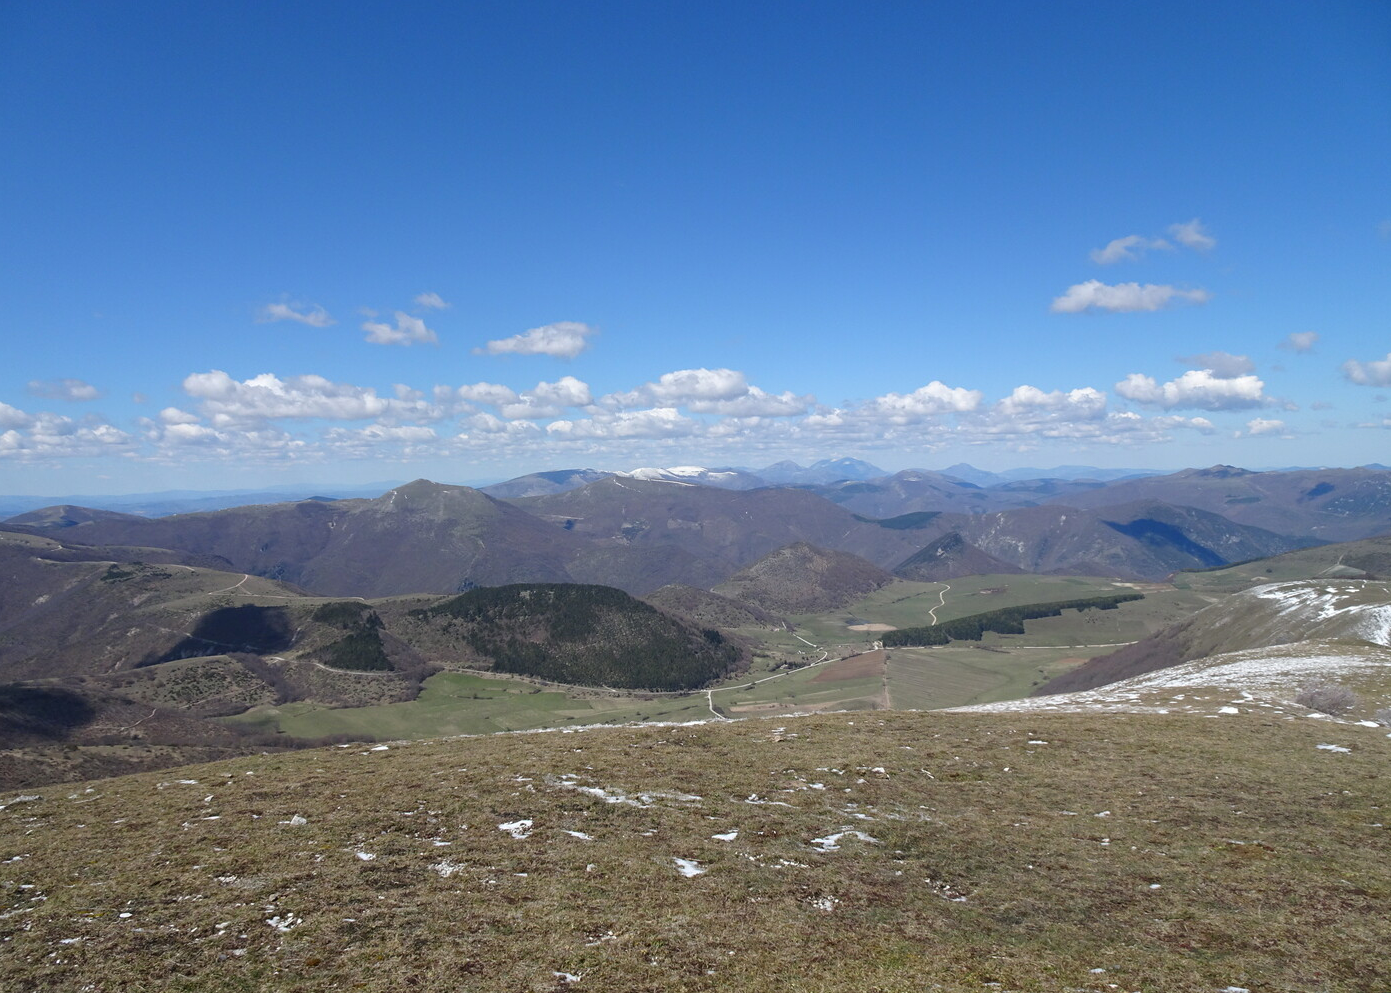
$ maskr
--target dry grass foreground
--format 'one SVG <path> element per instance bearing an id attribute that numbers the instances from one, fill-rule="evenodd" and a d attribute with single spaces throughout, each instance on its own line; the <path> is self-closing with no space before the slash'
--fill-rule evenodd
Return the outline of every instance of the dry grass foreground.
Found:
<path id="1" fill-rule="evenodd" d="M 1363 991 L 1391 987 L 1391 862 L 1386 859 L 1389 742 L 1385 730 L 1321 721 L 1143 715 L 863 713 L 692 726 L 645 726 L 338 748 L 237 760 L 0 797 L 0 987 L 9 990 L 572 990 L 871 991 L 928 990 Z"/>

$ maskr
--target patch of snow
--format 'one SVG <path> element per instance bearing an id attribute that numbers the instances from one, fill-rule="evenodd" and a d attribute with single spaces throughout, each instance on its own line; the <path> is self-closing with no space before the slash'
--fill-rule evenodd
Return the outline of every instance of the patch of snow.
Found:
<path id="1" fill-rule="evenodd" d="M 708 870 L 700 865 L 697 861 L 689 859 L 679 858 L 672 859 L 681 875 L 685 877 L 690 878 L 706 873 Z"/>
<path id="2" fill-rule="evenodd" d="M 1345 642 L 1312 640 L 1209 656 L 1091 690 L 950 709 L 957 712 L 1110 712 L 1133 713 L 1158 712 L 1179 701 L 1192 713 L 1201 713 L 1202 696 L 1193 694 L 1194 689 L 1211 687 L 1224 695 L 1246 692 L 1263 695 L 1265 702 L 1284 703 L 1298 686 L 1312 679 L 1350 679 L 1387 674 L 1391 667 L 1391 652 L 1380 646 L 1351 647 Z"/>
<path id="3" fill-rule="evenodd" d="M 607 803 L 635 806 L 641 808 L 651 807 L 659 800 L 670 800 L 689 803 L 698 803 L 703 799 L 698 795 L 657 791 L 636 793 L 631 795 L 621 790 L 581 785 L 573 774 L 568 774 L 557 779 L 547 778 L 547 785 L 574 790 L 600 799 Z"/>
<path id="4" fill-rule="evenodd" d="M 514 839 L 521 840 L 530 836 L 533 824 L 533 820 L 529 819 L 521 819 L 516 821 L 503 823 L 498 825 L 498 829 L 509 833 Z"/>
<path id="5" fill-rule="evenodd" d="M 790 808 L 794 805 L 781 801 L 777 801 L 762 799 L 755 792 L 742 802 L 753 805 L 774 805 L 788 807 Z"/>
<path id="6" fill-rule="evenodd" d="M 1315 747 L 1321 750 L 1342 753 L 1349 753 L 1352 749 L 1334 744 L 1320 744 Z"/>
<path id="7" fill-rule="evenodd" d="M 879 844 L 878 840 L 863 832 L 847 827 L 840 831 L 820 838 L 815 838 L 810 841 L 811 845 L 823 852 L 836 851 L 840 849 L 840 839 L 847 837 L 853 837 L 863 842 L 871 844 Z"/>
<path id="8" fill-rule="evenodd" d="M 591 836 L 581 831 L 565 830 L 564 833 L 578 839 L 588 841 L 593 840 Z"/>
<path id="9" fill-rule="evenodd" d="M 358 859 L 364 861 L 372 861 L 377 858 L 376 854 L 364 851 L 357 851 L 355 854 Z"/>
<path id="10" fill-rule="evenodd" d="M 711 836 L 713 840 L 729 841 L 734 841 L 739 835 L 738 829 L 724 833 L 715 834 Z"/>
<path id="11" fill-rule="evenodd" d="M 579 982 L 583 974 L 574 974 L 563 971 L 553 971 L 551 975 L 564 983 L 570 984 Z"/>
<path id="12" fill-rule="evenodd" d="M 1218 714 L 1224 714 L 1235 715 L 1241 713 L 1237 707 L 1229 706 L 1224 706 L 1218 709 Z"/>
<path id="13" fill-rule="evenodd" d="M 307 819 L 300 815 L 295 814 L 288 820 L 277 822 L 281 825 L 298 826 L 302 826 L 308 823 Z"/>

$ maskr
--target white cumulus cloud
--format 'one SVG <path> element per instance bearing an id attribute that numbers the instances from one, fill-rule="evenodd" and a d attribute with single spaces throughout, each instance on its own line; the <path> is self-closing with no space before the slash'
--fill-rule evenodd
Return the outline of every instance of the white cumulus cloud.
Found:
<path id="1" fill-rule="evenodd" d="M 318 305 L 311 307 L 301 304 L 272 303 L 265 306 L 258 312 L 257 323 L 263 323 L 290 320 L 318 328 L 326 327 L 335 323 L 323 307 Z"/>
<path id="2" fill-rule="evenodd" d="M 56 399 L 70 401 L 85 401 L 100 398 L 103 394 L 94 386 L 80 379 L 64 378 L 55 380 L 32 380 L 27 383 L 27 391 L 30 395 L 46 399 Z"/>
<path id="3" fill-rule="evenodd" d="M 609 409 L 689 406 L 694 411 L 699 404 L 708 412 L 716 412 L 719 404 L 732 402 L 748 397 L 752 389 L 744 373 L 726 368 L 698 368 L 674 371 L 664 374 L 655 382 L 649 382 L 631 391 L 608 394 L 598 402 Z"/>
<path id="4" fill-rule="evenodd" d="M 1391 352 L 1382 360 L 1372 360 L 1365 362 L 1350 360 L 1344 363 L 1342 367 L 1344 374 L 1351 382 L 1361 385 L 1384 386 L 1391 386 Z"/>
<path id="5" fill-rule="evenodd" d="M 1282 435 L 1286 433 L 1286 425 L 1284 421 L 1276 419 L 1268 419 L 1256 418 L 1247 422 L 1245 435 L 1250 436 L 1273 435 Z"/>
<path id="6" fill-rule="evenodd" d="M 685 417 L 676 409 L 669 407 L 635 411 L 604 412 L 583 420 L 557 420 L 546 426 L 547 433 L 553 438 L 596 439 L 666 438 L 690 435 L 697 429 L 697 422 Z"/>
<path id="7" fill-rule="evenodd" d="M 226 441 L 226 436 L 206 426 L 195 423 L 176 422 L 168 423 L 157 434 L 158 440 L 175 445 L 205 445 L 214 444 Z"/>
<path id="8" fill-rule="evenodd" d="M 565 376 L 554 382 L 540 382 L 531 393 L 540 401 L 559 405 L 576 407 L 588 405 L 592 402 L 592 396 L 588 385 L 572 376 Z"/>
<path id="9" fill-rule="evenodd" d="M 1131 374 L 1115 386 L 1116 393 L 1125 398 L 1141 404 L 1165 409 L 1188 408 L 1211 410 L 1231 410 L 1265 406 L 1275 402 L 1264 394 L 1264 382 L 1255 375 L 1221 377 L 1206 369 L 1188 371 L 1174 380 L 1161 384 L 1151 377 L 1139 373 Z"/>
<path id="10" fill-rule="evenodd" d="M 362 329 L 368 332 L 364 340 L 376 344 L 393 344 L 407 346 L 417 342 L 434 343 L 438 341 L 435 332 L 427 327 L 423 320 L 400 311 L 395 311 L 396 326 L 381 322 L 369 321 L 362 323 Z"/>
<path id="11" fill-rule="evenodd" d="M 324 434 L 325 441 L 349 454 L 359 451 L 363 452 L 384 445 L 402 444 L 406 445 L 425 444 L 437 441 L 438 437 L 432 428 L 416 425 L 393 425 L 374 423 L 358 429 L 332 428 Z"/>
<path id="12" fill-rule="evenodd" d="M 460 385 L 454 392 L 458 398 L 468 402 L 489 404 L 494 406 L 514 402 L 518 399 L 518 394 L 512 389 L 504 385 L 484 382 L 473 384 Z"/>
<path id="13" fill-rule="evenodd" d="M 160 411 L 159 420 L 166 425 L 183 425 L 196 424 L 200 418 L 196 415 L 171 406 Z"/>
<path id="14" fill-rule="evenodd" d="M 728 399 L 706 399 L 690 401 L 687 406 L 693 413 L 714 414 L 729 417 L 786 417 L 804 414 L 815 404 L 815 398 L 809 395 L 796 395 L 789 391 L 775 395 L 766 392 L 756 386 L 750 386 L 743 395 Z"/>
<path id="15" fill-rule="evenodd" d="M 10 426 L 0 434 L 0 457 L 22 460 L 76 457 L 100 457 L 115 453 L 123 454 L 133 450 L 135 438 L 94 416 L 78 420 L 48 412 L 30 415 L 0 402 L 0 427 Z"/>
<path id="16" fill-rule="evenodd" d="M 155 445 L 155 458 L 160 461 L 211 460 L 237 459 L 248 462 L 282 462 L 292 459 L 316 459 L 322 457 L 323 451 L 318 444 L 293 436 L 281 429 L 265 424 L 254 425 L 236 424 L 227 419 L 219 428 L 178 420 L 168 421 L 161 417 L 161 422 L 142 417 L 141 423 L 146 429 L 146 437 Z"/>
<path id="17" fill-rule="evenodd" d="M 1093 308 L 1115 312 L 1154 311 L 1163 309 L 1175 302 L 1204 303 L 1212 297 L 1205 289 L 1184 290 L 1171 285 L 1141 284 L 1133 282 L 1109 285 L 1094 279 L 1071 286 L 1063 295 L 1054 299 L 1050 309 L 1056 313 L 1078 313 Z"/>
<path id="18" fill-rule="evenodd" d="M 979 408 L 983 399 L 982 391 L 956 387 L 949 387 L 936 380 L 908 394 L 889 393 L 876 398 L 868 403 L 865 409 L 873 414 L 883 416 L 896 423 L 904 423 L 939 414 L 969 412 Z"/>
<path id="19" fill-rule="evenodd" d="M 1030 385 L 1022 385 L 1015 388 L 1010 395 L 997 403 L 999 409 L 1010 414 L 1022 414 L 1042 410 L 1065 410 L 1086 415 L 1092 415 L 1105 411 L 1106 398 L 1104 393 L 1089 387 L 1080 388 L 1065 392 L 1060 390 L 1046 392 Z"/>
<path id="20" fill-rule="evenodd" d="M 697 368 L 677 371 L 663 374 L 655 384 L 648 384 L 652 394 L 659 399 L 672 402 L 685 402 L 699 400 L 729 400 L 744 395 L 749 389 L 744 373 L 724 368 L 717 369 Z"/>
<path id="21" fill-rule="evenodd" d="M 487 412 L 473 414 L 463 423 L 473 433 L 488 436 L 499 436 L 515 438 L 525 436 L 533 438 L 537 436 L 540 430 L 536 424 L 530 421 L 522 420 L 509 421 Z M 460 434 L 461 438 L 468 439 L 468 432 Z"/>
<path id="22" fill-rule="evenodd" d="M 1279 348 L 1286 350 L 1301 353 L 1311 351 L 1321 336 L 1315 331 L 1289 333 L 1279 344 Z"/>
<path id="23" fill-rule="evenodd" d="M 443 299 L 438 293 L 430 292 L 426 292 L 415 296 L 414 301 L 417 306 L 428 309 L 445 309 L 451 305 Z"/>
<path id="24" fill-rule="evenodd" d="M 1124 261 L 1138 261 L 1149 249 L 1164 250 L 1172 249 L 1172 245 L 1163 238 L 1148 238 L 1138 235 L 1130 235 L 1110 241 L 1103 249 L 1095 249 L 1090 252 L 1090 259 L 1099 264 L 1106 265 Z"/>
<path id="25" fill-rule="evenodd" d="M 1198 218 L 1194 218 L 1189 222 L 1171 225 L 1168 230 L 1171 237 L 1181 245 L 1194 250 L 1204 252 L 1211 250 L 1217 245 L 1216 240 L 1209 235 Z"/>
<path id="26" fill-rule="evenodd" d="M 342 420 L 375 419 L 386 417 L 427 419 L 439 417 L 439 411 L 426 402 L 381 397 L 372 388 L 336 383 L 317 375 L 294 376 L 283 379 L 268 373 L 240 382 L 220 370 L 189 375 L 183 382 L 184 391 L 199 401 L 204 414 L 212 419 L 216 428 L 244 422 L 278 419 L 325 419 Z"/>
<path id="27" fill-rule="evenodd" d="M 975 415 L 963 418 L 957 429 L 962 435 L 977 442 L 1011 437 L 1064 438 L 1094 438 L 1130 431 L 1131 427 L 1124 413 L 1108 414 L 1106 394 L 1089 387 L 1068 390 L 1043 391 L 1031 385 L 1020 385 L 1004 398 Z"/>
<path id="28" fill-rule="evenodd" d="M 596 333 L 596 329 L 583 323 L 566 321 L 545 325 L 508 338 L 489 341 L 484 347 L 473 349 L 475 354 L 510 354 L 542 355 L 572 359 L 588 347 L 588 338 Z"/>
<path id="29" fill-rule="evenodd" d="M 0 400 L 0 428 L 15 428 L 28 426 L 33 418 L 27 413 Z"/>
<path id="30" fill-rule="evenodd" d="M 1233 378 L 1253 372 L 1255 367 L 1254 363 L 1248 356 L 1231 354 L 1223 351 L 1214 351 L 1185 357 L 1179 357 L 1179 361 L 1196 369 L 1206 369 L 1221 378 Z"/>
<path id="31" fill-rule="evenodd" d="M 555 382 L 540 382 L 532 391 L 518 395 L 513 401 L 500 403 L 499 411 L 504 418 L 537 420 L 561 416 L 565 407 L 583 407 L 593 402 L 588 385 L 572 376 L 566 376 Z"/>

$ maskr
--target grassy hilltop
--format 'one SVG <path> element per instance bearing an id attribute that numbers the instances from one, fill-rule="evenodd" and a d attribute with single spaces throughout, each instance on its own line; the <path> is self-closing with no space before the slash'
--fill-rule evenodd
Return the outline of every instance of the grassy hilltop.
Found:
<path id="1" fill-rule="evenodd" d="M 0 796 L 0 987 L 35 990 L 665 990 L 777 991 L 959 990 L 1366 991 L 1391 984 L 1384 948 L 1391 911 L 1391 868 L 1384 857 L 1391 745 L 1383 729 L 1254 713 L 1233 716 L 860 713 L 695 726 L 631 727 L 321 749 Z"/>

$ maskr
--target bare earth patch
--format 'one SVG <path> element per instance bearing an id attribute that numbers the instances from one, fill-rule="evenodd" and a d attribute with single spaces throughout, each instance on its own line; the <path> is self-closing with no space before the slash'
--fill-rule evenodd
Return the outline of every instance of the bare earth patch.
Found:
<path id="1" fill-rule="evenodd" d="M 855 624 L 847 625 L 848 629 L 857 632 L 884 632 L 898 629 L 893 625 L 878 623 L 861 623 Z"/>

